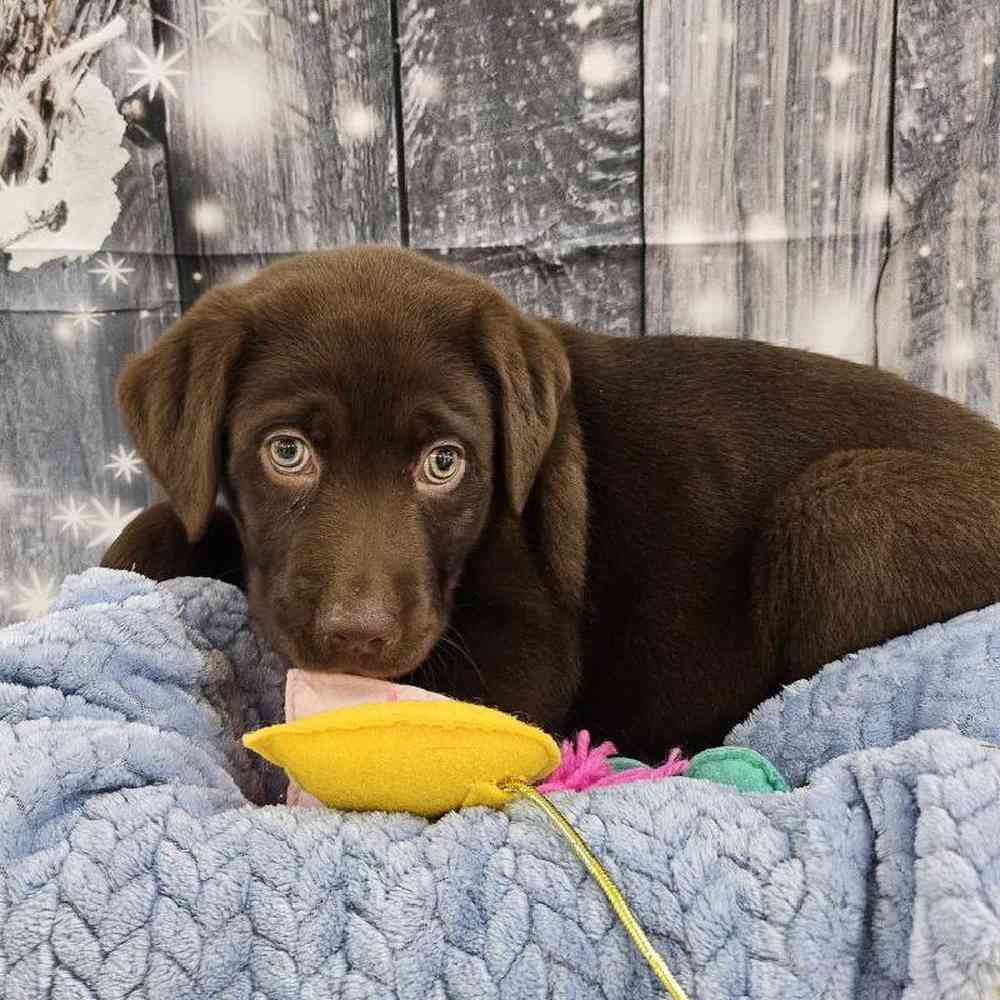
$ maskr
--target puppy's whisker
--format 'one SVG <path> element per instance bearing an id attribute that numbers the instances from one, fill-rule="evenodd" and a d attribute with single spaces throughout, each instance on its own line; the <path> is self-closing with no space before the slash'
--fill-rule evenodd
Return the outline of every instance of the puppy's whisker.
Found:
<path id="1" fill-rule="evenodd" d="M 436 660 L 440 650 L 435 649 L 427 659 L 421 664 L 421 669 L 426 671 L 429 690 L 437 691 L 439 686 L 435 668 L 437 664 Z"/>
<path id="2" fill-rule="evenodd" d="M 457 650 L 471 666 L 475 673 L 484 692 L 486 689 L 486 682 L 483 672 L 469 651 L 461 635 L 454 626 L 449 625 L 441 636 L 440 641 Z M 453 634 L 455 639 L 449 638 L 449 633 Z"/>

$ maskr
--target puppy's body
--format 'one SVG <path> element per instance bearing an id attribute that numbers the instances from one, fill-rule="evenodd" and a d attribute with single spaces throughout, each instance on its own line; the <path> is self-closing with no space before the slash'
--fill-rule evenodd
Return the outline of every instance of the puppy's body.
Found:
<path id="1" fill-rule="evenodd" d="M 761 699 L 841 654 L 1000 598 L 1000 432 L 966 410 L 871 368 L 751 342 L 677 337 L 616 340 L 521 314 L 485 283 L 406 252 L 371 248 L 298 259 L 270 269 L 246 286 L 210 293 L 124 375 L 119 395 L 138 445 L 180 514 L 156 507 L 128 527 L 104 561 L 163 579 L 203 561 L 204 575 L 222 575 L 231 545 L 211 504 L 221 486 L 239 528 L 251 608 L 276 645 L 300 665 L 392 676 L 515 711 L 557 732 L 584 726 L 628 752 L 654 759 L 678 742 L 690 750 L 715 743 Z M 317 462 L 307 477 L 276 476 L 265 436 L 279 426 L 303 433 Z M 434 439 L 464 448 L 465 472 L 457 486 L 429 486 L 418 469 Z"/>
<path id="2" fill-rule="evenodd" d="M 589 523 L 584 677 L 573 721 L 655 756 L 673 738 L 695 748 L 714 744 L 755 705 L 786 684 L 845 654 L 1000 597 L 1000 436 L 992 425 L 947 400 L 928 394 L 882 372 L 840 360 L 748 341 L 673 336 L 632 340 L 604 338 L 557 325 L 571 358 L 574 398 L 588 458 Z"/>

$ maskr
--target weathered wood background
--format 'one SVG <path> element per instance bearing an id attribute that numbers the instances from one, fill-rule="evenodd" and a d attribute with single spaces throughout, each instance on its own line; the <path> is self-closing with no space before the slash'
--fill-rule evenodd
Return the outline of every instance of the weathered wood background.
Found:
<path id="1" fill-rule="evenodd" d="M 44 612 L 63 575 L 96 563 L 110 538 L 155 492 L 114 411 L 111 383 L 124 355 L 148 343 L 207 286 L 237 278 L 283 254 L 360 242 L 401 243 L 446 257 L 493 279 L 523 306 L 617 335 L 698 332 L 763 339 L 877 364 L 1000 419 L 1000 61 L 1000 7 L 977 0 L 644 0 L 215 0 L 155 0 L 126 7 L 127 31 L 104 46 L 92 69 L 129 122 L 122 144 L 128 161 L 114 179 L 121 207 L 110 233 L 98 246 L 75 246 L 50 233 L 57 259 L 25 267 L 7 233 L 8 266 L 0 275 L 0 623 Z M 0 220 L 15 213 L 27 190 L 8 177 L 0 188 Z M 92 20 L 73 29 L 81 35 L 103 26 Z M 0 65 L 0 78 L 16 79 L 15 67 Z"/>

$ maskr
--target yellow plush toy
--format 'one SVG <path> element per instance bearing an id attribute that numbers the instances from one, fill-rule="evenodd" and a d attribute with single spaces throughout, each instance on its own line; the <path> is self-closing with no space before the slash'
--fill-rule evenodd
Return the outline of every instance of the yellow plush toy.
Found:
<path id="1" fill-rule="evenodd" d="M 497 786 L 502 779 L 516 778 L 530 784 L 546 776 L 560 764 L 560 751 L 551 736 L 504 713 L 478 705 L 450 700 L 418 688 L 348 675 L 323 675 L 291 670 L 286 687 L 286 722 L 246 734 L 242 741 L 249 748 L 285 770 L 290 779 L 288 804 L 329 806 L 345 810 L 405 811 L 431 818 L 468 805 L 503 806 L 511 797 Z"/>

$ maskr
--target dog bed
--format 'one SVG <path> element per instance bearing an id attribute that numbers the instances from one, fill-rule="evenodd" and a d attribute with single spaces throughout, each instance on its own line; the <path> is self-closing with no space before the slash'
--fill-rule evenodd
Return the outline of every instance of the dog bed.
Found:
<path id="1" fill-rule="evenodd" d="M 283 698 L 283 665 L 252 634 L 242 593 L 220 582 L 187 578 L 159 585 L 135 574 L 95 569 L 68 580 L 48 617 L 0 631 L 0 994 L 9 1000 L 88 998 L 296 1000 L 543 1000 L 643 1000 L 661 995 L 645 963 L 566 844 L 530 803 L 452 813 L 433 823 L 403 814 L 350 814 L 280 806 L 285 778 L 239 745 L 241 732 L 278 720 Z M 744 998 L 978 998 L 1000 995 L 1000 750 L 1000 614 L 997 605 L 847 657 L 764 705 L 729 738 L 768 756 L 797 789 L 787 793 L 745 795 L 714 783 L 679 777 L 553 797 L 608 868 L 655 944 L 693 1000 Z"/>

